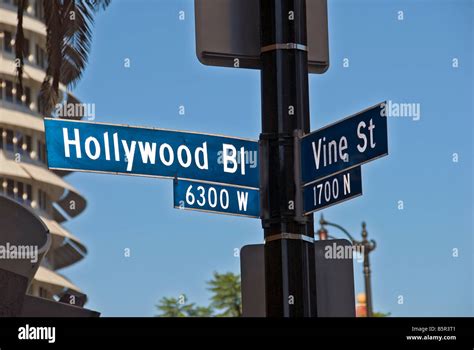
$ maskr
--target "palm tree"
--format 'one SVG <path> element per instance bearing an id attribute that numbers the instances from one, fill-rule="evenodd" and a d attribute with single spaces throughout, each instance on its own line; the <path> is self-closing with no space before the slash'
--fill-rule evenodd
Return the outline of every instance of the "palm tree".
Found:
<path id="1" fill-rule="evenodd" d="M 45 116 L 49 116 L 53 108 L 59 101 L 59 82 L 73 88 L 81 77 L 86 65 L 91 46 L 92 33 L 91 28 L 94 22 L 94 15 L 101 9 L 106 9 L 112 0 L 40 0 L 44 10 L 47 35 L 46 40 L 46 48 L 48 63 L 45 77 L 40 90 L 40 103 L 42 103 Z M 19 94 L 23 94 L 23 79 L 24 51 L 23 14 L 27 7 L 28 0 L 18 0 L 18 22 L 15 45 L 16 62 Z"/>

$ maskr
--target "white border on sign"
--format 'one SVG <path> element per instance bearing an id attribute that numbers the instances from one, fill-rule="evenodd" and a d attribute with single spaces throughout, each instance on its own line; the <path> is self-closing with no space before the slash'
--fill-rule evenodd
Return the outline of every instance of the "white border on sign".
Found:
<path id="1" fill-rule="evenodd" d="M 58 170 L 80 172 L 86 173 L 109 174 L 118 175 L 135 176 L 152 178 L 167 179 L 171 179 L 184 180 L 201 183 L 205 183 L 215 185 L 222 185 L 252 190 L 259 190 L 259 187 L 253 187 L 235 184 L 220 182 L 211 181 L 205 180 L 200 180 L 189 178 L 180 177 L 172 176 L 152 175 L 146 174 L 138 174 L 122 172 L 105 171 L 95 170 L 90 170 L 70 168 L 64 168 L 48 167 L 48 169 L 53 170 Z"/>
<path id="2" fill-rule="evenodd" d="M 228 212 L 217 211 L 201 209 L 188 207 L 172 206 L 176 209 L 180 210 L 197 211 L 209 213 L 220 214 L 234 216 L 251 218 L 255 218 L 259 219 L 260 217 L 261 216 L 256 216 L 241 214 L 234 213 Z"/>
<path id="3" fill-rule="evenodd" d="M 321 128 L 307 134 L 303 135 L 300 139 L 301 140 L 305 138 L 321 131 L 350 119 L 368 111 L 375 108 L 375 107 L 380 106 L 384 103 L 387 103 L 387 101 L 383 101 L 356 113 L 327 125 Z"/>
<path id="4" fill-rule="evenodd" d="M 125 124 L 120 124 L 100 122 L 91 122 L 79 120 L 75 120 L 55 118 L 44 118 L 44 120 L 48 120 L 66 122 L 77 123 L 81 123 L 93 125 L 103 125 L 124 127 L 150 130 L 163 131 L 192 134 L 211 136 L 227 138 L 232 139 L 245 141 L 254 142 L 258 144 L 258 140 L 255 140 L 246 138 L 229 136 L 218 134 L 205 133 L 199 132 L 179 130 L 161 128 L 141 126 L 137 126 Z"/>
<path id="5" fill-rule="evenodd" d="M 311 211 L 307 212 L 304 213 L 305 216 L 312 214 L 323 209 L 325 209 L 334 205 L 339 204 L 340 204 L 349 200 L 354 199 L 363 195 L 363 190 L 361 187 L 361 193 L 359 194 L 357 194 L 351 197 L 346 198 L 340 201 L 332 203 L 322 207 L 320 207 Z"/>

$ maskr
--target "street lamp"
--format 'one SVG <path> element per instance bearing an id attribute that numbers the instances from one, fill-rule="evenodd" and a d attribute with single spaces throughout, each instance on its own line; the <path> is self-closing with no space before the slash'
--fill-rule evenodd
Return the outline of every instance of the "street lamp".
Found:
<path id="1" fill-rule="evenodd" d="M 367 240 L 368 234 L 366 228 L 366 224 L 364 221 L 362 224 L 362 240 L 360 241 L 356 240 L 348 231 L 341 226 L 337 224 L 329 222 L 324 219 L 323 215 L 321 215 L 320 222 L 320 228 L 317 233 L 322 241 L 329 238 L 334 240 L 334 237 L 330 236 L 325 226 L 330 226 L 334 227 L 338 229 L 346 235 L 354 246 L 362 247 L 363 251 L 364 258 L 363 265 L 363 270 L 365 286 L 365 290 L 367 303 L 367 317 L 373 317 L 372 300 L 371 281 L 370 277 L 371 273 L 370 267 L 369 254 L 372 251 L 376 248 L 376 242 L 373 240 Z"/>

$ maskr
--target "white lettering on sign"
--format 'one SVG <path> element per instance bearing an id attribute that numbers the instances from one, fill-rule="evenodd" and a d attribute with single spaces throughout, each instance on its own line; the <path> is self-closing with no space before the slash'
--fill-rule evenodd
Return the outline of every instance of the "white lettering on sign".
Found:
<path id="1" fill-rule="evenodd" d="M 317 145 L 316 147 L 316 142 L 312 142 L 313 153 L 316 169 L 320 168 L 321 164 L 325 167 L 325 166 L 330 165 L 338 161 L 338 159 L 345 161 L 349 161 L 349 156 L 347 152 L 343 152 L 348 148 L 347 138 L 343 136 L 338 140 L 340 141 L 332 140 L 326 144 L 326 137 L 318 139 Z M 323 158 L 321 163 L 321 157 Z"/>
<path id="2" fill-rule="evenodd" d="M 335 178 L 324 181 L 313 187 L 313 202 L 314 206 L 318 206 L 322 205 L 331 201 L 337 201 L 342 193 L 344 197 L 351 194 L 350 177 L 350 173 L 348 173 L 343 175 L 343 192 L 340 191 L 339 179 L 337 177 Z"/>
<path id="3" fill-rule="evenodd" d="M 106 160 L 110 161 L 110 149 L 109 145 L 108 132 L 107 132 L 105 133 L 104 134 L 104 146 L 106 158 Z"/>
<path id="4" fill-rule="evenodd" d="M 178 161 L 181 166 L 185 168 L 187 168 L 191 165 L 192 161 L 192 157 L 189 148 L 183 145 L 182 145 L 178 147 L 177 155 L 178 153 Z M 186 160 L 183 159 L 183 152 L 184 152 L 186 156 Z"/>
<path id="5" fill-rule="evenodd" d="M 69 158 L 70 156 L 70 147 L 71 145 L 75 147 L 76 151 L 76 158 L 80 159 L 81 157 L 81 152 L 79 135 L 79 131 L 78 129 L 74 129 L 74 140 L 70 140 L 68 135 L 68 131 L 67 128 L 63 128 L 63 135 L 65 152 L 65 156 Z"/>
<path id="6" fill-rule="evenodd" d="M 115 161 L 120 161 L 119 148 L 118 138 L 118 134 L 116 133 L 113 134 L 114 149 L 115 157 Z"/>
<path id="7" fill-rule="evenodd" d="M 132 171 L 134 158 L 135 151 L 136 141 L 132 141 L 131 144 L 131 146 L 129 147 L 126 140 L 122 140 L 122 144 L 125 152 L 125 156 L 127 160 L 127 171 Z"/>
<path id="8" fill-rule="evenodd" d="M 207 142 L 204 142 L 202 147 L 197 147 L 195 151 L 195 159 L 197 167 L 202 170 L 207 170 L 208 168 L 207 146 Z M 202 163 L 201 160 L 201 156 L 202 158 Z"/>
<path id="9" fill-rule="evenodd" d="M 95 160 L 99 158 L 101 150 L 100 147 L 100 145 L 97 139 L 93 137 L 89 137 L 86 139 L 85 146 L 85 150 L 87 155 L 90 159 Z M 91 148 L 91 143 L 95 144 L 94 145 L 95 153 L 93 154 L 92 155 Z"/>
<path id="10" fill-rule="evenodd" d="M 348 142 L 347 137 L 343 136 L 338 139 L 330 140 L 328 141 L 325 136 L 311 143 L 314 161 L 315 166 L 317 170 L 333 164 L 339 161 L 349 162 L 349 155 L 347 151 L 348 147 Z M 374 140 L 374 133 L 375 125 L 371 118 L 368 125 L 362 120 L 357 127 L 357 136 L 361 141 L 361 143 L 357 144 L 357 149 L 360 153 L 364 153 L 369 147 L 372 149 L 376 147 L 376 143 Z"/>
<path id="11" fill-rule="evenodd" d="M 240 211 L 247 211 L 248 193 L 249 192 L 243 192 L 237 191 L 238 202 L 238 206 Z"/>
<path id="12" fill-rule="evenodd" d="M 165 143 L 160 146 L 159 154 L 161 162 L 166 166 L 170 166 L 173 164 L 174 160 L 174 154 L 172 148 L 169 144 Z M 165 156 L 165 148 L 168 152 L 168 158 L 166 161 Z"/>
<path id="13" fill-rule="evenodd" d="M 186 191 L 185 197 L 185 201 L 188 206 L 194 206 L 195 204 L 201 208 L 206 209 L 206 205 L 213 209 L 223 211 L 229 209 L 231 201 L 236 199 L 238 203 L 238 210 L 241 212 L 246 212 L 248 205 L 248 191 L 242 190 L 237 190 L 235 194 L 237 198 L 231 198 L 228 190 L 224 188 L 219 190 L 212 186 L 207 188 L 204 186 L 198 186 L 194 189 L 193 185 L 189 185 Z"/>
<path id="14" fill-rule="evenodd" d="M 350 194 L 351 192 L 351 187 L 350 176 L 350 172 L 349 174 L 345 174 L 343 177 L 344 187 L 344 195 Z"/>
<path id="15" fill-rule="evenodd" d="M 361 130 L 361 129 L 365 129 L 367 126 L 365 122 L 361 121 L 358 125 L 357 130 L 357 135 L 359 139 L 363 140 L 363 146 L 357 144 L 357 148 L 360 153 L 364 153 L 366 149 L 368 144 L 367 137 Z M 375 127 L 375 126 L 372 119 L 370 119 L 368 129 L 369 130 L 370 148 L 375 148 L 376 144 L 373 139 L 373 131 Z"/>
<path id="16" fill-rule="evenodd" d="M 236 147 L 230 144 L 223 144 L 223 156 L 224 172 L 231 173 L 235 173 L 238 169 L 240 163 L 241 173 L 243 175 L 245 175 L 245 150 L 243 146 L 238 153 Z M 241 159 L 237 160 L 237 158 L 239 155 Z M 230 168 L 229 163 L 231 163 L 231 167 Z"/>
<path id="17" fill-rule="evenodd" d="M 209 170 L 209 159 L 207 141 L 192 149 L 186 145 L 180 145 L 175 149 L 169 143 L 163 143 L 158 145 L 154 142 L 149 142 L 120 139 L 118 133 L 112 133 L 112 141 L 108 132 L 104 132 L 101 137 L 97 137 L 89 136 L 82 142 L 79 129 L 75 128 L 71 130 L 72 136 L 67 128 L 63 128 L 64 154 L 65 158 L 70 158 L 71 154 L 79 159 L 83 157 L 83 151 L 88 158 L 92 160 L 96 160 L 103 156 L 106 161 L 113 161 L 120 162 L 122 158 L 121 155 L 127 164 L 126 170 L 129 172 L 133 171 L 134 162 L 140 161 L 144 164 L 156 165 L 157 161 L 168 168 L 177 162 L 181 168 L 187 168 L 194 164 L 199 170 Z M 233 174 L 238 173 L 242 175 L 246 175 L 246 167 L 249 163 L 246 158 L 252 159 L 248 151 L 243 146 L 238 149 L 232 144 L 222 143 L 222 150 L 218 150 L 219 158 L 223 160 L 217 164 L 222 165 L 224 172 Z M 253 167 L 256 162 L 257 154 L 248 166 Z"/>
<path id="18" fill-rule="evenodd" d="M 143 142 L 139 141 L 138 143 L 143 163 L 147 165 L 148 161 L 152 164 L 155 164 L 156 154 L 156 144 L 154 143 L 150 144 L 149 142 L 145 142 L 145 145 Z M 108 139 L 107 142 L 108 144 Z"/>

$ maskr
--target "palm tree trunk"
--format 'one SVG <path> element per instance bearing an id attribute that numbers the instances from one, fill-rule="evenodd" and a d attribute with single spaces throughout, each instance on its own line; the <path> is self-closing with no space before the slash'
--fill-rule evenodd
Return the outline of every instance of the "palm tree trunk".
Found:
<path id="1" fill-rule="evenodd" d="M 16 35 L 15 40 L 15 53 L 16 55 L 15 64 L 17 72 L 18 80 L 17 96 L 23 96 L 23 76 L 24 54 L 24 49 L 25 41 L 23 27 L 23 17 L 25 9 L 27 4 L 27 0 L 19 0 L 18 3 L 17 18 L 18 22 Z"/>

